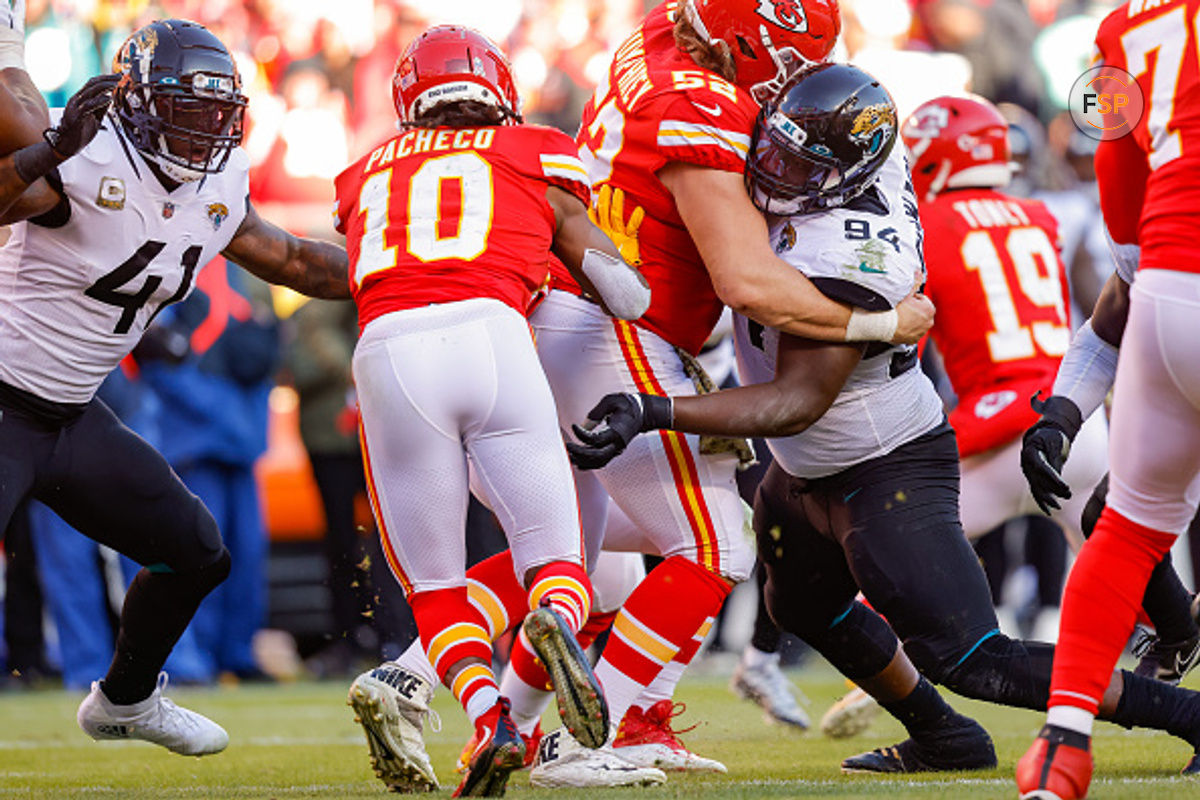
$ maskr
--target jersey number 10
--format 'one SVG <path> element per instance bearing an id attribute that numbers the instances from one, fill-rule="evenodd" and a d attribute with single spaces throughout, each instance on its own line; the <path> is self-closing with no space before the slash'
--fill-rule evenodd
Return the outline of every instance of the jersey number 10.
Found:
<path id="1" fill-rule="evenodd" d="M 494 205 L 491 165 L 475 152 L 469 151 L 428 159 L 415 171 L 409 181 L 408 196 L 406 252 L 421 262 L 449 259 L 472 260 L 486 250 L 493 219 Z M 389 168 L 373 175 L 363 184 L 357 204 L 365 218 L 359 254 L 354 273 L 359 286 L 369 274 L 396 266 L 397 246 L 387 246 L 386 236 L 389 231 L 393 170 Z M 449 183 L 457 184 L 459 198 L 457 220 L 452 217 L 447 199 Z"/>

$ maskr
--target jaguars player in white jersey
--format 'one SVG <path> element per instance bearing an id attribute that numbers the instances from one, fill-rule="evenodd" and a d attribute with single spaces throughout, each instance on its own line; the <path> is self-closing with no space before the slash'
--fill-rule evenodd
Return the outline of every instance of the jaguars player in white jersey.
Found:
<path id="1" fill-rule="evenodd" d="M 52 111 L 44 138 L 0 160 L 0 208 L 14 228 L 0 255 L 0 529 L 25 497 L 37 497 L 76 529 L 144 565 L 126 593 L 112 665 L 79 707 L 78 723 L 95 739 L 141 738 L 190 756 L 220 752 L 229 740 L 221 726 L 164 698 L 162 664 L 204 596 L 227 576 L 231 562 L 213 517 L 148 444 L 121 424 L 94 394 L 101 381 L 136 344 L 157 313 L 190 293 L 197 269 L 222 254 L 262 278 L 317 297 L 348 298 L 347 257 L 339 246 L 293 236 L 259 218 L 248 199 L 248 159 L 239 146 L 245 103 L 234 62 L 224 45 L 201 25 L 161 19 L 135 32 L 120 50 L 116 75 L 94 78 L 61 110 Z"/>
<path id="2" fill-rule="evenodd" d="M 1044 708 L 1048 697 L 1053 646 L 1014 640 L 1000 634 L 984 574 L 962 531 L 958 509 L 959 468 L 956 441 L 932 384 L 918 367 L 914 348 L 882 344 L 833 344 L 804 340 L 738 318 L 734 333 L 743 387 L 689 398 L 612 393 L 588 413 L 593 429 L 574 428 L 582 444 L 567 444 L 577 466 L 595 469 L 615 457 L 639 432 L 667 428 L 698 434 L 766 437 L 775 459 L 759 487 L 754 522 L 759 554 L 767 574 L 766 601 L 779 627 L 803 638 L 849 678 L 871 694 L 908 729 L 908 740 L 843 760 L 844 771 L 905 772 L 986 768 L 997 764 L 990 737 L 978 724 L 950 708 L 929 681 L 941 683 L 962 695 L 1025 708 Z M 831 297 L 867 310 L 887 310 L 923 283 L 921 229 L 902 147 L 896 147 L 896 113 L 891 98 L 878 81 L 849 64 L 821 64 L 795 75 L 759 113 L 746 166 L 746 189 L 770 221 L 778 252 Z M 1116 676 L 1103 713 L 1114 722 L 1168 730 L 1200 746 L 1200 695 L 1125 673 Z M 860 589 L 872 607 L 854 600 Z"/>

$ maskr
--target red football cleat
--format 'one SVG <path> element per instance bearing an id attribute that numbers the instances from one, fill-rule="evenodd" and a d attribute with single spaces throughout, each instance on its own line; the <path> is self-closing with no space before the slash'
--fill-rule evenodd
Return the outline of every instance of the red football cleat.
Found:
<path id="1" fill-rule="evenodd" d="M 509 774 L 522 766 L 525 756 L 525 747 L 522 737 L 509 715 L 510 701 L 502 696 L 495 706 L 476 721 L 477 746 L 469 761 L 469 768 L 461 783 L 453 793 L 452 797 L 498 797 L 504 794 Z"/>
<path id="2" fill-rule="evenodd" d="M 523 768 L 530 768 L 535 761 L 540 743 L 543 736 L 543 732 L 539 721 L 531 735 L 521 734 L 526 750 Z M 476 731 L 465 745 L 456 762 L 455 771 L 460 774 L 465 774 L 469 769 L 471 760 L 479 744 L 479 732 Z"/>
<path id="3" fill-rule="evenodd" d="M 1016 780 L 1021 800 L 1080 800 L 1086 797 L 1093 769 L 1089 737 L 1081 733 L 1057 726 L 1045 725 L 1031 747 L 1017 763 Z"/>
<path id="4" fill-rule="evenodd" d="M 664 770 L 726 773 L 727 769 L 721 762 L 700 756 L 688 750 L 678 738 L 677 734 L 691 729 L 675 730 L 670 721 L 686 709 L 683 703 L 675 704 L 668 700 L 661 700 L 644 710 L 636 706 L 630 707 L 623 719 L 613 743 L 613 748 L 622 759 L 641 767 L 653 767 Z"/>

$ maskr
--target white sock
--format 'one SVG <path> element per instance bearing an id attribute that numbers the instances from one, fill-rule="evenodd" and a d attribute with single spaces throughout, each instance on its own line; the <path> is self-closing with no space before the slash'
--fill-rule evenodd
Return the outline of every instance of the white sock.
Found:
<path id="1" fill-rule="evenodd" d="M 501 676 L 500 692 L 503 696 L 508 697 L 512 703 L 511 716 L 519 731 L 526 736 L 531 735 L 553 696 L 553 692 L 548 692 L 538 687 L 531 686 L 523 680 L 510 668 L 506 668 Z"/>
<path id="2" fill-rule="evenodd" d="M 758 669 L 763 668 L 773 663 L 778 664 L 780 657 L 777 652 L 764 652 L 749 643 L 743 651 L 741 659 L 743 665 L 749 669 Z"/>
<path id="3" fill-rule="evenodd" d="M 660 672 L 654 680 L 639 696 L 639 698 L 633 703 L 644 710 L 659 701 L 673 699 L 675 690 L 687 666 L 679 661 L 670 661 Z"/>
<path id="4" fill-rule="evenodd" d="M 466 705 L 465 709 L 472 726 L 476 725 L 477 720 L 496 705 L 500 698 L 500 693 L 497 688 L 489 686 L 480 689 L 473 694 Z"/>
<path id="5" fill-rule="evenodd" d="M 1066 705 L 1056 705 L 1048 709 L 1046 720 L 1048 724 L 1074 731 L 1090 737 L 1092 733 L 1094 721 L 1094 715 L 1086 710 L 1077 707 Z"/>
<path id="6" fill-rule="evenodd" d="M 619 671 L 606 661 L 602 659 L 594 671 L 596 675 L 602 685 L 609 709 L 611 724 L 618 725 L 630 707 L 645 689 L 642 685 Z"/>
<path id="7" fill-rule="evenodd" d="M 423 678 L 435 688 L 440 685 L 440 681 L 426 654 L 419 636 L 410 645 L 393 663 Z"/>

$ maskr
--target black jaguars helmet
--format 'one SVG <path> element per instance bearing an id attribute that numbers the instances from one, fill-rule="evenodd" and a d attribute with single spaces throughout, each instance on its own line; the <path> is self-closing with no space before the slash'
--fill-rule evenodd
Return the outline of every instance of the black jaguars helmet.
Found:
<path id="1" fill-rule="evenodd" d="M 757 117 L 744 173 L 746 187 L 757 209 L 776 215 L 801 214 L 845 204 L 868 188 L 890 153 L 897 137 L 897 110 L 888 92 L 876 79 L 854 66 L 835 63 L 821 63 L 808 67 L 788 80 L 773 99 L 763 104 Z"/>
<path id="2" fill-rule="evenodd" d="M 244 111 L 247 102 L 234 61 L 225 46 L 203 26 L 188 20 L 157 20 L 134 32 L 122 46 L 114 61 L 113 70 L 124 75 L 113 93 L 113 107 L 125 133 L 136 149 L 170 178 L 183 183 L 222 171 L 232 150 L 241 143 Z"/>

